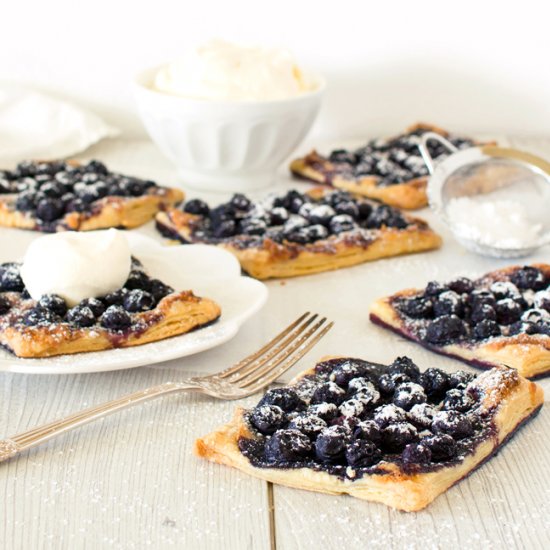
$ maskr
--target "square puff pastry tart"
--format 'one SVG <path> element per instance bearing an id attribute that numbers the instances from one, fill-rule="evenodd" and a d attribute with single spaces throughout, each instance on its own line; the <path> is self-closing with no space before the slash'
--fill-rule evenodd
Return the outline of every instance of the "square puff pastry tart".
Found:
<path id="1" fill-rule="evenodd" d="M 410 359 L 401 356 L 388 367 L 350 358 L 328 358 L 298 376 L 288 386 L 268 391 L 256 407 L 249 410 L 239 408 L 231 421 L 196 441 L 195 452 L 200 457 L 236 468 L 255 477 L 287 486 L 332 494 L 348 494 L 357 498 L 382 503 L 402 511 L 418 511 L 430 504 L 436 497 L 467 476 L 498 452 L 519 427 L 536 414 L 543 404 L 543 392 L 539 386 L 523 378 L 513 369 L 498 366 L 476 377 L 460 370 L 450 375 L 438 369 L 428 369 L 422 373 Z"/>
<path id="2" fill-rule="evenodd" d="M 435 132 L 449 140 L 459 149 L 470 147 L 476 143 L 472 140 L 451 135 L 445 130 L 429 124 L 418 123 L 406 129 L 404 134 L 385 139 L 372 140 L 365 146 L 354 151 L 343 149 L 334 150 L 327 158 L 314 151 L 302 158 L 295 159 L 290 166 L 291 172 L 297 176 L 318 183 L 327 184 L 363 196 L 378 200 L 390 205 L 406 209 L 417 209 L 428 205 L 426 190 L 428 171 L 418 149 L 419 137 L 426 132 Z M 441 144 L 433 142 L 428 144 L 432 158 L 439 158 L 447 153 Z"/>
<path id="3" fill-rule="evenodd" d="M 475 367 L 488 368 L 501 363 L 514 368 L 522 375 L 529 378 L 547 375 L 550 371 L 550 264 L 534 264 L 529 266 L 514 266 L 490 272 L 474 281 L 461 277 L 444 285 L 433 280 L 423 289 L 407 289 L 376 301 L 370 308 L 370 318 L 372 322 L 410 339 L 435 352 L 459 359 Z"/>
<path id="4" fill-rule="evenodd" d="M 201 200 L 193 200 L 186 203 L 182 209 L 168 208 L 156 216 L 157 229 L 166 237 L 185 243 L 200 243 L 213 244 L 229 251 L 237 257 L 244 271 L 259 279 L 299 276 L 342 268 L 381 258 L 433 249 L 440 246 L 441 239 L 424 220 L 406 215 L 396 209 L 367 199 L 354 197 L 348 193 L 319 187 L 304 194 L 291 190 L 286 195 L 269 197 L 256 204 L 243 195 L 235 195 L 229 202 L 212 209 Z"/>
<path id="5" fill-rule="evenodd" d="M 88 299 L 69 309 L 61 296 L 45 295 L 37 302 L 29 297 L 19 273 L 20 264 L 14 263 L 0 264 L 0 345 L 19 357 L 36 358 L 135 346 L 176 336 L 204 326 L 217 320 L 221 312 L 219 306 L 211 300 L 195 296 L 191 291 L 178 292 L 157 279 L 151 279 L 145 272 L 139 261 L 134 257 L 130 274 L 124 287 L 106 296 Z"/>
<path id="6" fill-rule="evenodd" d="M 110 172 L 103 163 L 93 160 L 84 165 L 74 161 L 35 162 L 31 161 L 21 162 L 14 171 L 0 171 L 0 226 L 11 227 L 44 232 L 53 232 L 70 230 L 85 231 L 106 228 L 134 228 L 149 222 L 162 207 L 179 203 L 184 199 L 184 193 L 178 189 L 159 186 L 151 181 Z"/>

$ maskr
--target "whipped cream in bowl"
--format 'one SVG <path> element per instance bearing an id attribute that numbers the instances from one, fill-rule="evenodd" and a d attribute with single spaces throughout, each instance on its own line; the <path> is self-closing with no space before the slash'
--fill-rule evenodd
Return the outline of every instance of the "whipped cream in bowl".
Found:
<path id="1" fill-rule="evenodd" d="M 293 151 L 303 139 L 312 126 L 319 111 L 325 87 L 323 79 L 302 69 L 288 51 L 259 47 L 245 47 L 221 41 L 213 41 L 186 53 L 172 63 L 146 70 L 137 76 L 134 85 L 134 93 L 140 116 L 149 134 L 160 150 L 176 167 L 184 185 L 195 189 L 226 192 L 247 191 L 266 187 L 274 182 L 277 168 Z"/>
<path id="2" fill-rule="evenodd" d="M 86 299 L 103 296 L 123 287 L 128 277 L 131 267 L 131 256 L 130 247 L 124 233 L 115 229 L 85 232 L 62 232 L 39 237 L 30 244 L 26 251 L 21 269 L 21 277 L 32 299 L 38 300 L 44 295 L 55 294 L 64 298 L 70 308 Z"/>

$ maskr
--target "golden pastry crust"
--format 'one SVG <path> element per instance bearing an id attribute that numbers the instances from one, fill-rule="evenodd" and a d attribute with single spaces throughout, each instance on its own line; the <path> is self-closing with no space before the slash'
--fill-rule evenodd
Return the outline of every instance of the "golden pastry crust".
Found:
<path id="1" fill-rule="evenodd" d="M 211 300 L 195 296 L 191 291 L 170 294 L 162 299 L 153 310 L 134 314 L 133 325 L 139 328 L 123 332 L 114 332 L 99 326 L 87 328 L 77 328 L 64 323 L 60 323 L 47 326 L 33 326 L 29 327 L 19 324 L 0 327 L 0 343 L 19 357 L 31 357 L 36 358 L 75 353 L 97 351 L 115 348 L 135 346 L 180 335 L 215 321 L 221 314 L 220 307 Z"/>
<path id="2" fill-rule="evenodd" d="M 156 213 L 163 208 L 180 203 L 186 197 L 180 189 L 157 186 L 147 189 L 144 195 L 136 197 L 107 196 L 94 202 L 90 212 L 70 212 L 55 222 L 51 231 L 87 231 L 115 227 L 131 229 L 142 225 L 153 219 Z M 29 212 L 23 212 L 15 210 L 14 205 L 17 198 L 17 194 L 0 195 L 0 226 L 32 230 L 39 230 L 38 220 Z M 79 166 L 78 162 L 73 160 L 67 162 L 74 166 Z"/>
<path id="3" fill-rule="evenodd" d="M 264 239 L 262 246 L 240 247 L 238 241 L 231 241 L 215 245 L 234 254 L 239 260 L 244 271 L 256 278 L 261 279 L 292 277 L 339 269 L 382 258 L 434 249 L 440 247 L 441 239 L 422 219 L 405 216 L 412 224 L 403 229 L 389 228 L 373 229 L 366 232 L 342 234 L 305 245 L 290 242 L 278 243 L 270 239 Z M 174 208 L 168 208 L 156 216 L 157 225 L 165 232 L 170 233 L 187 242 L 193 242 L 192 225 L 199 217 Z M 307 193 L 314 198 L 319 198 L 328 191 L 322 188 L 316 188 Z"/>
<path id="4" fill-rule="evenodd" d="M 503 364 L 516 369 L 523 376 L 530 378 L 546 375 L 550 373 L 550 337 L 542 334 L 518 334 L 513 336 L 506 336 L 494 337 L 489 341 L 469 342 L 467 346 L 452 344 L 441 346 L 435 346 L 422 342 L 423 346 L 435 352 L 459 359 L 475 367 L 489 368 Z M 416 295 L 422 289 L 407 289 L 375 301 L 370 308 L 370 320 L 414 341 L 419 340 L 408 327 L 392 303 L 396 298 Z M 482 278 L 492 281 L 497 281 L 505 279 L 507 275 L 515 270 L 519 266 L 513 266 L 488 273 Z M 550 277 L 550 264 L 532 264 L 546 273 Z"/>
<path id="5" fill-rule="evenodd" d="M 378 177 L 374 175 L 361 177 L 356 179 L 348 179 L 335 172 L 335 165 L 314 150 L 304 157 L 293 160 L 290 165 L 291 172 L 295 175 L 315 182 L 329 185 L 362 196 L 378 200 L 395 207 L 407 209 L 417 209 L 427 206 L 428 202 L 426 193 L 427 177 L 415 178 L 402 183 L 383 186 L 378 185 Z M 407 128 L 406 132 L 413 132 L 420 129 L 435 132 L 445 137 L 449 135 L 447 131 L 432 125 L 423 123 L 417 123 Z"/>
<path id="6" fill-rule="evenodd" d="M 395 463 L 382 462 L 378 465 L 387 473 L 381 474 L 366 474 L 356 479 L 343 479 L 329 473 L 308 468 L 292 469 L 254 467 L 239 449 L 238 442 L 241 437 L 254 438 L 243 416 L 245 411 L 241 408 L 237 409 L 232 420 L 211 433 L 197 440 L 195 444 L 195 452 L 198 456 L 217 463 L 234 467 L 248 474 L 270 482 L 297 488 L 332 494 L 348 494 L 354 497 L 370 501 L 379 502 L 403 511 L 418 511 L 430 504 L 436 497 L 468 475 L 494 454 L 513 432 L 542 406 L 544 398 L 542 389 L 537 385 L 521 377 L 512 369 L 497 367 L 480 375 L 475 383 L 483 393 L 482 408 L 492 415 L 495 430 L 494 435 L 484 440 L 459 463 L 420 473 L 406 473 Z M 312 371 L 308 370 L 295 379 L 291 384 Z"/>

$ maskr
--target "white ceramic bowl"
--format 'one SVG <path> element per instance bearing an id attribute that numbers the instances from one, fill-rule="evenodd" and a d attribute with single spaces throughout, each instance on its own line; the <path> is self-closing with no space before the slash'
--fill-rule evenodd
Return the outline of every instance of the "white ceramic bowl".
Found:
<path id="1" fill-rule="evenodd" d="M 158 67 L 144 71 L 138 75 L 134 84 L 134 93 L 141 118 L 148 132 L 161 151 L 175 164 L 185 185 L 197 189 L 216 191 L 246 191 L 264 187 L 273 182 L 277 168 L 291 153 L 303 139 L 313 124 L 320 107 L 325 85 L 323 79 L 317 78 L 318 86 L 314 91 L 292 98 L 273 101 L 247 101 L 237 102 L 204 100 L 181 97 L 155 91 L 151 86 Z"/>

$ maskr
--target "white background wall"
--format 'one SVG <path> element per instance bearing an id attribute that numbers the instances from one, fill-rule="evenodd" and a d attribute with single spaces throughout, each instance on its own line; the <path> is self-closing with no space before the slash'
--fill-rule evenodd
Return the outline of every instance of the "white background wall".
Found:
<path id="1" fill-rule="evenodd" d="M 430 121 L 457 131 L 468 131 L 550 135 L 550 1 L 499 1 L 341 0 L 337 1 L 263 0 L 130 1 L 102 0 L 17 0 L 3 3 L 0 37 L 0 80 L 29 83 L 92 108 L 130 135 L 144 132 L 134 113 L 129 83 L 137 70 L 175 57 L 187 47 L 214 37 L 290 48 L 301 62 L 325 74 L 330 82 L 323 113 L 314 131 L 320 137 L 351 137 L 396 131 L 417 119 Z"/>

